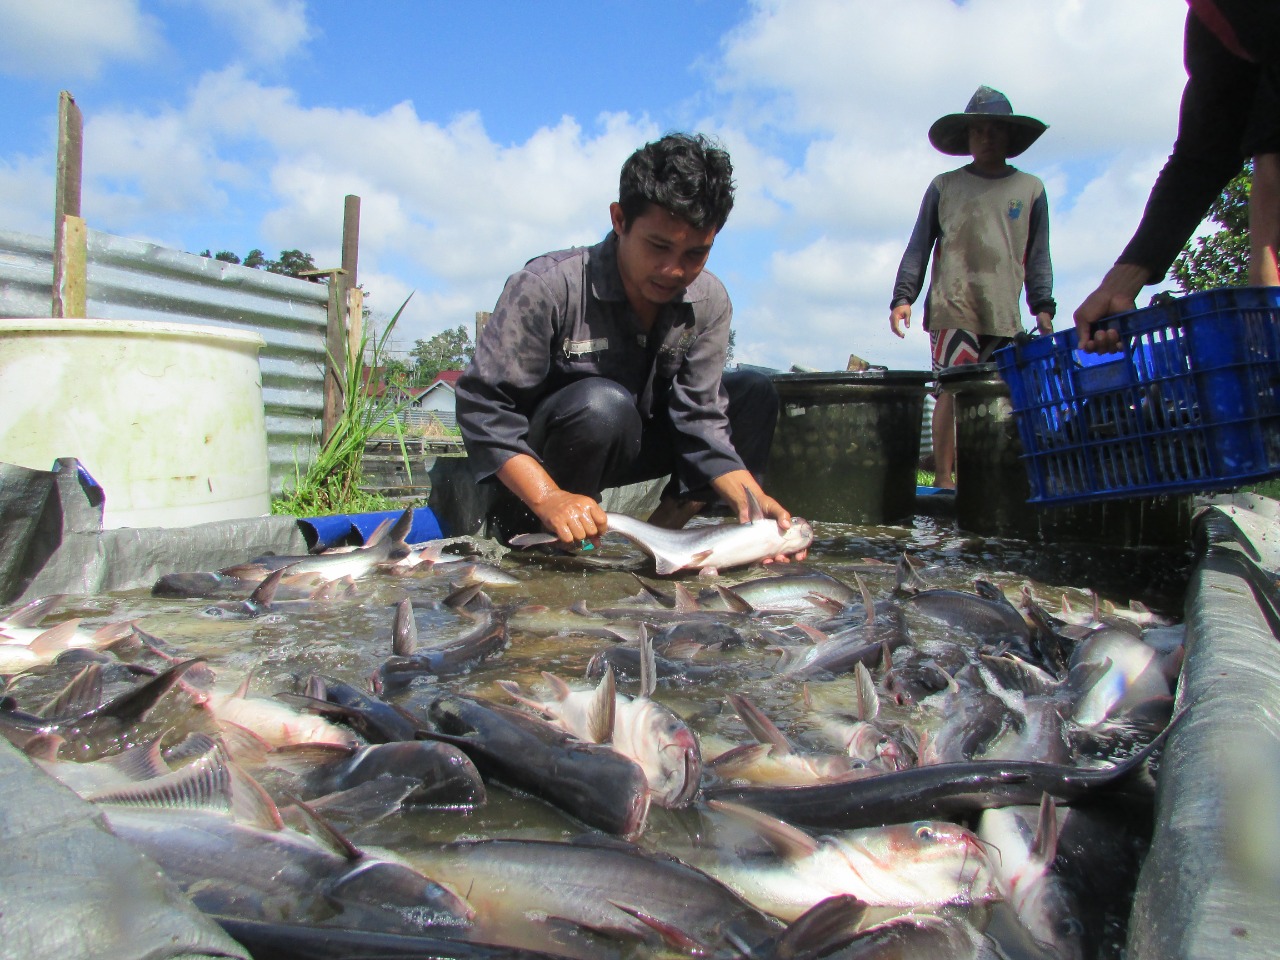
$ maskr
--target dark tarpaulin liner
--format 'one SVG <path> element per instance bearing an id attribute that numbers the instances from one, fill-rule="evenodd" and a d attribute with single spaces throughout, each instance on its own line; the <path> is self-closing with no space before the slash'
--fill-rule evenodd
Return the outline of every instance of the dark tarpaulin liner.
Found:
<path id="1" fill-rule="evenodd" d="M 1280 939 L 1280 858 L 1275 851 L 1280 829 L 1280 601 L 1275 585 L 1280 573 L 1280 519 L 1275 501 L 1243 493 L 1219 498 L 1197 517 L 1196 533 L 1203 550 L 1191 578 L 1186 603 L 1186 657 L 1177 692 L 1175 712 L 1183 714 L 1170 733 L 1159 762 L 1155 829 L 1151 847 L 1142 869 L 1130 921 L 1126 956 L 1132 960 L 1188 960 L 1207 958 L 1251 960 L 1275 957 Z"/>
<path id="2" fill-rule="evenodd" d="M 249 954 L 200 911 L 161 873 L 156 864 L 107 830 L 100 810 L 49 776 L 4 739 L 0 738 L 0 877 L 0 956 L 25 960 L 75 960 L 108 957 L 118 960 L 177 960 L 181 958 L 248 958 Z"/>
<path id="3" fill-rule="evenodd" d="M 212 571 L 265 554 L 306 554 L 306 540 L 294 517 L 274 516 L 210 522 L 183 528 L 140 528 L 102 529 L 103 491 L 73 458 L 60 459 L 49 472 L 0 462 L 0 604 L 10 604 L 52 594 L 90 595 L 152 586 L 161 575 L 176 572 Z"/>

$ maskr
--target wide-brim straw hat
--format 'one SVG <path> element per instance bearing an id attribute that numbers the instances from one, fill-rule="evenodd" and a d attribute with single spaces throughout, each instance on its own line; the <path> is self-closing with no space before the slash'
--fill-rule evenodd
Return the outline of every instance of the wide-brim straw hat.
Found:
<path id="1" fill-rule="evenodd" d="M 969 155 L 969 124 L 975 119 L 998 120 L 1007 124 L 1010 130 L 1008 157 L 1015 157 L 1027 149 L 1047 128 L 1046 124 L 1032 117 L 1014 114 L 1009 100 L 1004 94 L 985 85 L 979 87 L 970 100 L 963 113 L 945 115 L 937 120 L 930 128 L 928 136 L 932 145 L 942 153 L 956 156 Z"/>

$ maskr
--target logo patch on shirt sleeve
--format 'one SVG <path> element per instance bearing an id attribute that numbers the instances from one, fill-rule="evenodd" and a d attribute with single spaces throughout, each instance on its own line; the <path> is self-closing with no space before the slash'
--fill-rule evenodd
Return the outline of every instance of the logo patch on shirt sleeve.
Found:
<path id="1" fill-rule="evenodd" d="M 1009 200 L 1007 211 L 1007 215 L 1010 220 L 1016 220 L 1020 218 L 1024 205 L 1023 201 L 1019 199 Z"/>
<path id="2" fill-rule="evenodd" d="M 579 341 L 565 340 L 563 347 L 564 355 L 569 358 L 579 357 L 602 352 L 608 349 L 608 338 L 598 338 L 596 339 Z"/>

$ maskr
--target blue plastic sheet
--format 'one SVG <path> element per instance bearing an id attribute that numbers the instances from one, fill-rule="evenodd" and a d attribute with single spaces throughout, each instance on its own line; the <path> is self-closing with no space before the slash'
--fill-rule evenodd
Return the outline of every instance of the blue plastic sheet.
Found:
<path id="1" fill-rule="evenodd" d="M 386 511 L 347 515 L 335 515 L 312 518 L 299 519 L 298 523 L 311 550 L 318 550 L 353 543 L 362 544 L 384 520 L 396 520 L 403 511 Z M 408 544 L 416 544 L 442 538 L 443 534 L 435 514 L 426 506 L 414 507 L 412 525 L 405 539 Z"/>

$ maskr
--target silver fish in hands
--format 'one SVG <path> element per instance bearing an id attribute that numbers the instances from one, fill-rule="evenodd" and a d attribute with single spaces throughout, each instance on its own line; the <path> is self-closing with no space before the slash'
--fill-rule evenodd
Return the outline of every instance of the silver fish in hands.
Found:
<path id="1" fill-rule="evenodd" d="M 808 548 L 813 538 L 812 526 L 802 518 L 792 517 L 790 526 L 784 531 L 773 518 L 766 518 L 754 496 L 749 493 L 750 518 L 747 523 L 710 525 L 680 530 L 665 529 L 623 514 L 607 513 L 608 530 L 625 537 L 654 558 L 656 574 L 669 575 L 686 569 L 715 570 L 746 565 L 776 556 L 796 554 Z M 552 534 L 522 534 L 509 541 L 514 547 L 556 541 Z"/>

